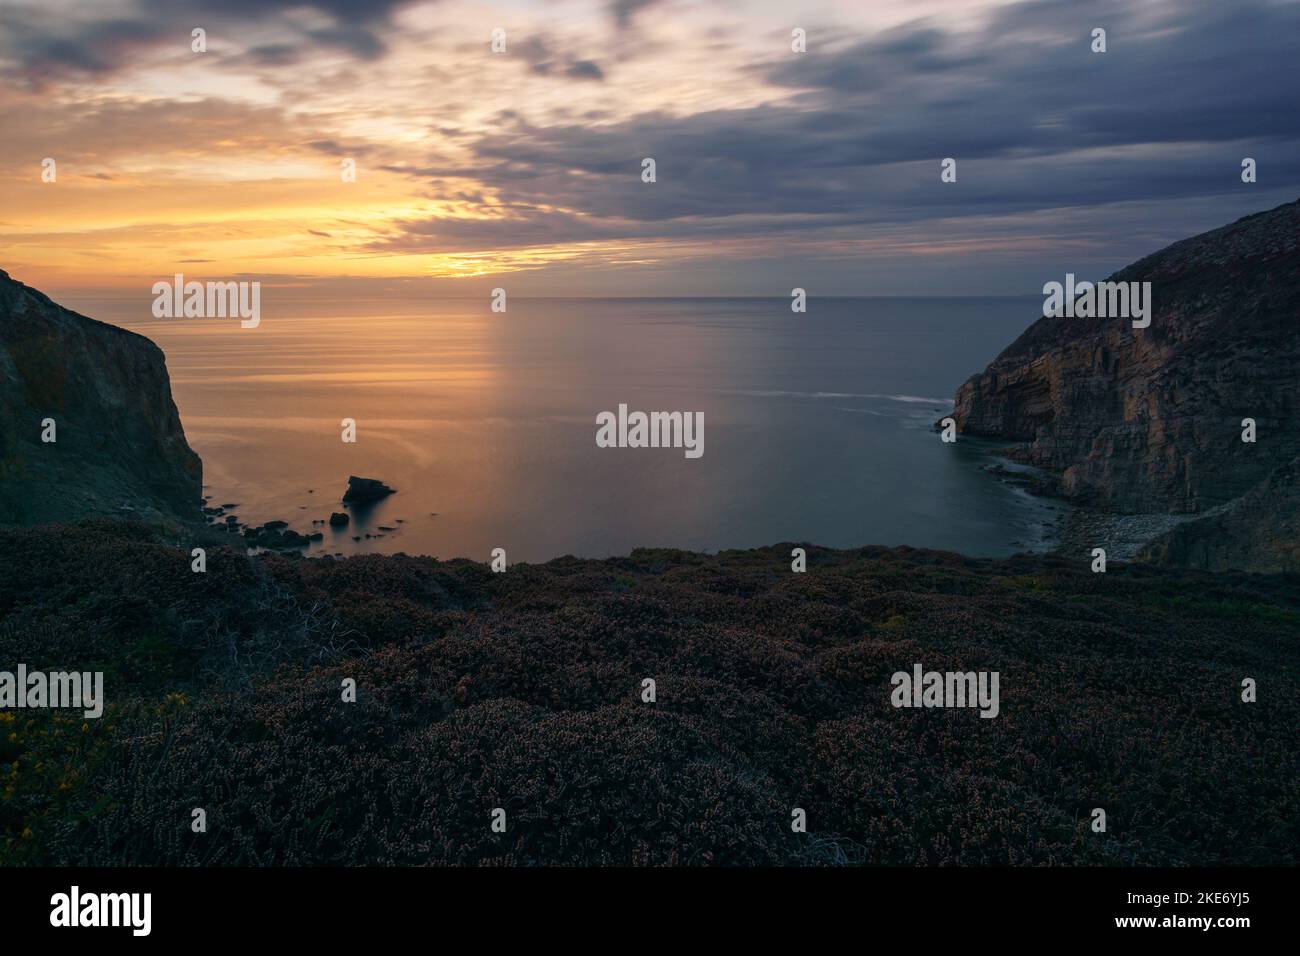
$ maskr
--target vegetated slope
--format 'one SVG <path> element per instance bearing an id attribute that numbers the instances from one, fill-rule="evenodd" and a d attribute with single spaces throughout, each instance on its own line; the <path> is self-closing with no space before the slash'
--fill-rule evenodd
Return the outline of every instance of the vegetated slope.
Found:
<path id="1" fill-rule="evenodd" d="M 102 522 L 54 530 L 0 529 L 0 660 L 47 669 L 106 669 L 109 709 L 99 722 L 71 713 L 4 712 L 1 739 L 0 861 L 93 864 L 1188 864 L 1297 862 L 1297 634 L 1300 588 L 1290 576 L 1208 575 L 1113 564 L 1105 575 L 1053 557 L 992 561 L 907 549 L 810 550 L 807 573 L 790 572 L 790 545 L 714 556 L 655 550 L 603 561 L 563 559 L 495 574 L 479 563 L 371 556 L 332 561 L 209 551 L 207 574 L 191 573 L 187 551 L 160 544 L 144 526 Z M 919 663 L 927 669 L 1000 672 L 1001 715 L 983 720 L 975 710 L 892 708 L 890 675 Z M 1258 703 L 1240 701 L 1244 677 L 1258 681 Z M 193 808 L 207 810 L 208 833 L 191 832 Z M 807 811 L 808 833 L 791 832 L 794 807 Z M 1093 808 L 1106 809 L 1107 833 L 1089 829 Z M 358 681 L 357 703 L 340 700 L 345 678 Z M 489 827 L 496 807 L 508 813 L 505 834 Z M 642 702 L 643 679 L 656 681 L 657 702 Z"/>
<path id="2" fill-rule="evenodd" d="M 1232 568 L 1300 570 L 1300 462 L 1300 458 L 1278 469 L 1244 495 L 1216 513 L 1180 525 L 1147 545 L 1138 556 L 1143 559 L 1165 564 L 1213 570 Z"/>

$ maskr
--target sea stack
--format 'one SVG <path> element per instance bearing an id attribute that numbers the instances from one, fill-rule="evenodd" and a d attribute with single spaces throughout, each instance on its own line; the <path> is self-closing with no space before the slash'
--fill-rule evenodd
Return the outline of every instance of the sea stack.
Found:
<path id="1" fill-rule="evenodd" d="M 348 480 L 349 486 L 342 499 L 346 503 L 368 503 L 380 500 L 394 493 L 395 489 L 389 487 L 381 481 L 376 479 L 350 476 Z"/>

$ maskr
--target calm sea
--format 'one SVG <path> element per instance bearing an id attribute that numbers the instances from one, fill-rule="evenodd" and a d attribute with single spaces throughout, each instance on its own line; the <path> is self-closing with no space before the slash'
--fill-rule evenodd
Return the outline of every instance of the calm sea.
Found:
<path id="1" fill-rule="evenodd" d="M 188 440 L 204 460 L 206 493 L 250 524 L 281 518 L 299 531 L 325 530 L 325 539 L 310 552 L 401 552 L 482 559 L 501 546 L 510 560 L 538 561 L 565 554 L 599 558 L 650 545 L 713 551 L 801 540 L 834 547 L 907 544 L 993 557 L 1046 546 L 1057 510 L 996 480 L 980 468 L 989 460 L 969 442 L 944 445 L 929 426 L 950 408 L 954 390 L 1030 324 L 1039 299 L 811 299 L 807 314 L 794 314 L 783 299 L 510 299 L 508 313 L 493 314 L 484 299 L 382 301 L 282 303 L 263 297 L 261 326 L 246 330 L 230 319 L 153 319 L 151 299 L 62 299 L 71 309 L 142 332 L 163 347 Z M 690 460 L 678 449 L 610 449 L 596 447 L 596 415 L 624 403 L 632 410 L 703 412 L 704 455 Z M 379 478 L 399 491 L 340 532 L 312 524 L 339 509 L 349 474 Z M 344 418 L 357 421 L 356 444 L 339 439 Z"/>

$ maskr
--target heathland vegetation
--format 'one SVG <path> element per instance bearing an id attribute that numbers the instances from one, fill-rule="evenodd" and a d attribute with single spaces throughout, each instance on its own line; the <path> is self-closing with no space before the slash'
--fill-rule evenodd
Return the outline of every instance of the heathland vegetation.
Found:
<path id="1" fill-rule="evenodd" d="M 0 713 L 0 862 L 58 864 L 1252 864 L 1297 862 L 1299 684 L 1293 648 L 1300 617 L 1300 584 L 1293 577 L 1189 572 L 1113 563 L 1105 574 L 1052 556 L 983 560 L 909 549 L 809 550 L 807 572 L 791 571 L 790 545 L 712 556 L 653 550 L 601 561 L 565 558 L 495 574 L 479 563 L 394 556 L 313 559 L 212 549 L 205 573 L 193 573 L 188 551 L 141 524 L 97 520 L 53 529 L 0 529 L 0 660 L 105 671 L 106 714 L 97 721 L 68 710 Z M 889 676 L 918 662 L 935 669 L 999 671 L 1002 704 L 996 720 L 969 709 L 893 709 Z M 807 833 L 791 831 L 793 809 L 806 810 Z M 1257 682 L 1257 702 L 1242 702 L 1243 679 Z M 1107 811 L 1106 833 L 1090 827 L 1096 807 Z M 206 810 L 207 833 L 193 832 L 194 809 Z M 505 809 L 505 833 L 492 831 L 493 809 Z M 344 680 L 356 680 L 357 701 L 343 702 Z M 644 679 L 655 680 L 655 702 L 643 701 Z"/>

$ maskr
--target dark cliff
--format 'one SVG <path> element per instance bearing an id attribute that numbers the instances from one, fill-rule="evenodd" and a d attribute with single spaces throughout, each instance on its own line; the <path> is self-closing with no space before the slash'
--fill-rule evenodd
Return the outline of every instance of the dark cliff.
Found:
<path id="1" fill-rule="evenodd" d="M 162 351 L 147 338 L 69 311 L 0 270 L 0 522 L 18 524 L 62 522 L 97 515 L 129 514 L 147 519 L 190 520 L 199 515 L 202 467 L 199 457 L 188 447 L 173 398 Z M 54 420 L 56 442 L 42 442 L 44 419 Z"/>
<path id="2" fill-rule="evenodd" d="M 1281 206 L 1172 245 L 1112 275 L 1111 281 L 1151 282 L 1152 316 L 1149 328 L 1135 330 L 1127 318 L 1040 318 L 993 362 L 959 388 L 954 415 L 961 433 L 1015 442 L 1011 456 L 1056 474 L 1061 495 L 1110 512 L 1198 514 L 1221 507 L 1235 512 L 1231 527 L 1245 536 L 1252 525 L 1241 497 L 1286 482 L 1290 464 L 1300 455 L 1300 202 Z M 1239 540 L 1225 551 L 1209 537 L 1198 545 L 1192 540 L 1211 533 L 1209 522 L 1194 521 L 1182 527 L 1178 546 L 1153 549 L 1147 556 L 1213 568 L 1230 566 L 1269 569 L 1281 567 L 1279 545 Z M 1254 444 L 1242 441 L 1242 421 L 1254 418 L 1259 436 Z"/>

